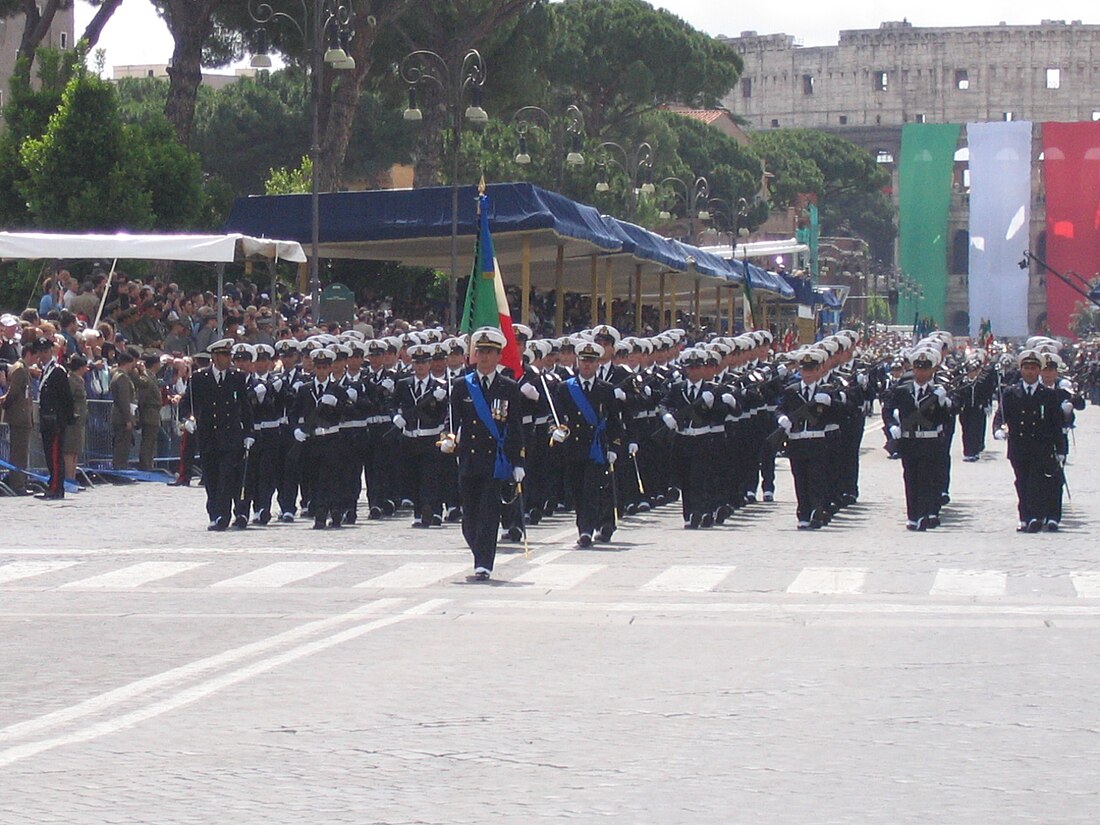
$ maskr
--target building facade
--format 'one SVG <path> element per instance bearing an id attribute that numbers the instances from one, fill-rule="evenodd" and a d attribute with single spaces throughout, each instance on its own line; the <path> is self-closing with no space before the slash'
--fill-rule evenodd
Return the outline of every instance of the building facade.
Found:
<path id="1" fill-rule="evenodd" d="M 1100 120 L 1100 25 L 1044 19 L 1039 25 L 922 28 L 905 21 L 884 23 L 877 29 L 841 31 L 837 46 L 802 48 L 791 35 L 744 32 L 737 38 L 719 38 L 742 56 L 745 68 L 739 83 L 723 104 L 753 129 L 812 128 L 833 132 L 868 149 L 893 172 L 895 193 L 902 127 L 908 123 L 957 123 L 1026 120 L 1036 123 Z M 968 172 L 964 128 L 957 157 L 949 222 L 947 318 L 935 320 L 958 334 L 965 334 L 968 324 Z M 1045 213 L 1041 177 L 1039 125 L 1034 129 L 1031 249 L 1042 257 L 1045 247 Z M 1034 330 L 1045 323 L 1045 274 L 1033 264 L 1029 294 L 1029 319 Z"/>
<path id="2" fill-rule="evenodd" d="M 10 87 L 10 80 L 14 72 L 17 54 L 25 26 L 25 17 L 22 13 L 5 18 L 0 18 L 0 107 L 6 102 Z M 59 9 L 56 13 L 49 31 L 41 46 L 64 50 L 71 49 L 74 44 L 75 16 L 74 8 Z"/>

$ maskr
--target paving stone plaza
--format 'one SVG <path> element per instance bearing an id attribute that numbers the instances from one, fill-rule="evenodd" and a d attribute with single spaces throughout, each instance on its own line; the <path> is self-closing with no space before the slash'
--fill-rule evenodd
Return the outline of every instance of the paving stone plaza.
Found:
<path id="1" fill-rule="evenodd" d="M 1017 535 L 1011 471 L 999 441 L 975 464 L 964 464 L 956 442 L 951 498 L 941 529 L 923 534 L 905 531 L 901 467 L 885 457 L 879 421 L 865 435 L 860 501 L 819 532 L 796 531 L 789 474 L 782 460 L 776 503 L 750 505 L 719 529 L 686 532 L 672 507 L 626 520 L 610 545 L 577 551 L 571 516 L 562 514 L 530 530 L 530 552 L 503 544 L 492 584 L 467 583 L 472 566 L 457 526 L 414 532 L 404 518 L 315 533 L 304 523 L 208 534 L 202 490 L 151 485 L 104 487 L 58 502 L 0 499 L 0 823 L 529 823 L 563 821 L 582 823 L 1095 823 L 1098 819 L 1100 567 L 1097 521 L 1100 418 L 1092 407 L 1081 414 L 1067 474 L 1072 493 L 1060 534 Z"/>

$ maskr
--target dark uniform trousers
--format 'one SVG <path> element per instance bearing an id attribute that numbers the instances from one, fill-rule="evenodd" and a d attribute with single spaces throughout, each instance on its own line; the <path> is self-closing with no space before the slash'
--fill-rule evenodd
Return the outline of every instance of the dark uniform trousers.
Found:
<path id="1" fill-rule="evenodd" d="M 207 499 L 207 512 L 211 521 L 221 520 L 222 528 L 229 524 L 233 505 L 240 495 L 244 437 L 251 434 L 252 425 L 251 406 L 247 399 L 246 379 L 240 372 L 231 369 L 223 375 L 222 384 L 217 384 L 212 368 L 204 368 L 193 375 L 190 390 L 190 403 L 195 415 L 198 428 L 196 432 L 204 475 L 204 483 Z"/>
<path id="2" fill-rule="evenodd" d="M 964 456 L 978 456 L 985 448 L 985 430 L 987 419 L 985 407 L 975 406 L 963 407 L 959 414 L 959 422 L 961 431 L 963 452 Z"/>
<path id="3" fill-rule="evenodd" d="M 413 500 L 415 517 L 428 524 L 434 516 L 440 516 L 442 512 L 442 484 L 446 465 L 450 459 L 441 453 L 436 445 L 439 435 L 409 437 L 402 436 L 404 464 L 409 493 Z"/>
<path id="4" fill-rule="evenodd" d="M 943 491 L 944 465 L 944 436 L 920 439 L 908 437 L 903 436 L 897 443 L 902 464 L 906 500 L 907 520 L 915 522 L 922 518 L 938 514 L 940 510 L 940 496 Z"/>
<path id="5" fill-rule="evenodd" d="M 494 478 L 497 444 L 476 412 L 465 379 L 459 378 L 452 382 L 450 397 L 451 405 L 451 420 L 459 436 L 459 489 L 461 497 L 463 535 L 473 555 L 475 567 L 492 571 L 495 559 L 502 506 L 501 497 L 504 481 Z M 513 466 L 521 465 L 523 442 L 518 385 L 511 379 L 497 373 L 493 379 L 485 398 L 487 406 L 497 415 L 496 424 L 503 435 L 505 456 Z"/>
<path id="6" fill-rule="evenodd" d="M 339 483 L 340 477 L 334 470 L 342 464 L 343 437 L 339 431 L 324 435 L 309 435 L 308 439 L 302 446 L 302 467 L 309 469 L 309 511 L 315 522 L 323 522 L 331 515 L 336 515 L 340 497 Z"/>
<path id="7" fill-rule="evenodd" d="M 250 452 L 247 464 L 246 488 L 252 512 L 270 515 L 272 499 L 275 493 L 278 480 L 282 473 L 282 438 L 279 427 L 255 430 L 255 443 Z M 242 512 L 247 515 L 247 505 Z"/>
<path id="8" fill-rule="evenodd" d="M 827 442 L 829 436 L 789 440 L 787 451 L 790 468 L 794 483 L 797 504 L 796 509 L 798 522 L 807 522 L 822 518 L 829 496 L 830 473 L 828 464 L 831 448 Z"/>
<path id="9" fill-rule="evenodd" d="M 1010 431 L 1007 454 L 1014 471 L 1020 522 L 1035 520 L 1060 520 L 1060 501 L 1063 476 L 1056 456 L 1064 439 L 1062 414 L 1059 394 L 1047 388 L 1038 387 L 1031 396 L 1025 392 L 1021 383 L 1004 390 L 1001 408 Z"/>
<path id="10" fill-rule="evenodd" d="M 688 521 L 694 516 L 702 516 L 714 513 L 722 503 L 723 495 L 719 485 L 718 468 L 715 458 L 728 450 L 726 437 L 722 432 L 690 436 L 686 435 L 675 435 L 671 451 L 676 475 L 680 483 L 682 495 L 682 512 L 684 520 Z"/>

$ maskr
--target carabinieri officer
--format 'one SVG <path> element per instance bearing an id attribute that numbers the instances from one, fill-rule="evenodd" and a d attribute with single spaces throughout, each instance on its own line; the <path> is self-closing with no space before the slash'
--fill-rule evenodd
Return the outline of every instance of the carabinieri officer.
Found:
<path id="1" fill-rule="evenodd" d="M 476 369 L 453 381 L 451 393 L 453 433 L 446 433 L 440 440 L 440 451 L 448 455 L 457 451 L 459 462 L 459 486 L 462 505 L 462 522 L 463 536 L 474 555 L 475 577 L 479 582 L 489 580 L 493 568 L 497 544 L 497 531 L 500 520 L 502 486 L 511 480 L 520 485 L 524 478 L 520 397 L 517 383 L 500 372 L 498 368 L 505 338 L 499 329 L 483 326 L 471 334 L 471 347 L 475 356 Z"/>

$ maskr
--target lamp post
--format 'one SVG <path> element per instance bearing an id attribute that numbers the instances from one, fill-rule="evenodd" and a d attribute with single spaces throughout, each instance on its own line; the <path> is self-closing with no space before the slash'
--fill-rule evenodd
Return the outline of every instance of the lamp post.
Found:
<path id="1" fill-rule="evenodd" d="M 273 21 L 286 22 L 299 32 L 307 49 L 310 71 L 311 146 L 311 250 L 309 264 L 310 274 L 311 316 L 314 323 L 319 321 L 320 286 L 319 267 L 319 188 L 320 142 L 319 105 L 323 69 L 326 64 L 337 70 L 353 70 L 356 62 L 344 49 L 350 39 L 350 23 L 353 11 L 352 0 L 299 0 L 302 13 L 300 20 L 289 13 L 274 10 L 269 3 L 254 4 L 250 0 L 248 10 L 252 20 L 262 27 L 258 33 L 259 47 L 251 62 L 252 67 L 264 69 L 272 67 L 267 50 L 267 34 L 264 26 Z M 325 49 L 326 36 L 329 44 Z"/>
<path id="2" fill-rule="evenodd" d="M 607 192 L 610 188 L 607 171 L 609 166 L 616 166 L 628 177 L 627 217 L 631 222 L 635 221 L 639 194 L 651 194 L 656 190 L 652 180 L 653 158 L 653 147 L 647 142 L 642 142 L 629 151 L 618 143 L 611 141 L 603 141 L 596 148 L 597 158 L 596 162 L 600 169 L 599 179 L 595 187 L 597 192 Z M 613 156 L 612 152 L 621 157 Z"/>
<path id="3" fill-rule="evenodd" d="M 464 122 L 483 123 L 488 122 L 488 116 L 482 105 L 482 91 L 486 78 L 486 68 L 483 58 L 476 49 L 471 49 L 463 57 L 461 63 L 453 67 L 438 53 L 428 50 L 417 50 L 406 55 L 400 63 L 399 74 L 408 85 L 408 105 L 403 114 L 405 121 L 420 122 L 424 117 L 417 104 L 417 88 L 423 83 L 434 84 L 445 98 L 445 104 L 451 117 L 452 193 L 451 212 L 451 267 L 448 286 L 449 304 L 447 324 L 457 328 L 457 254 L 459 153 Z M 460 111 L 466 89 L 471 90 L 471 100 L 464 112 Z"/>
<path id="4" fill-rule="evenodd" d="M 669 176 L 660 181 L 659 186 L 669 185 L 673 191 L 674 199 L 683 201 L 686 210 L 685 215 L 688 222 L 688 241 L 693 244 L 696 242 L 695 227 L 696 218 L 702 221 L 710 220 L 711 216 L 709 210 L 709 184 L 706 178 L 702 176 L 697 176 L 692 184 L 679 177 Z M 660 219 L 668 221 L 672 218 L 671 210 L 663 210 L 659 214 Z M 698 207 L 702 200 L 702 208 Z"/>
<path id="5" fill-rule="evenodd" d="M 518 165 L 529 165 L 532 161 L 527 141 L 528 132 L 532 128 L 544 128 L 549 132 L 554 132 L 554 119 L 544 108 L 530 105 L 521 108 L 513 114 L 511 121 L 518 137 L 517 152 L 514 159 Z M 561 190 L 564 184 L 564 170 L 566 166 L 578 167 L 584 164 L 584 157 L 582 152 L 585 127 L 582 111 L 575 105 L 569 105 L 564 112 L 565 123 L 564 132 L 569 138 L 569 149 L 565 156 L 563 164 L 559 165 L 556 182 L 557 190 Z"/>

